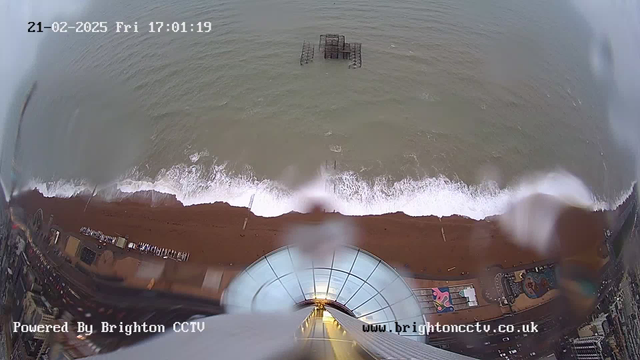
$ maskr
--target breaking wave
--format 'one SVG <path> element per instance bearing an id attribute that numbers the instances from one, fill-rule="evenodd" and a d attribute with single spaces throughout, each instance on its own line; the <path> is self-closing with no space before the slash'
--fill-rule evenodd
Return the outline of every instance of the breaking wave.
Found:
<path id="1" fill-rule="evenodd" d="M 412 216 L 441 216 L 460 215 L 475 219 L 480 219 L 503 213 L 510 203 L 533 193 L 542 193 L 556 196 L 568 203 L 596 209 L 612 209 L 622 203 L 631 192 L 631 188 L 612 202 L 598 200 L 580 180 L 562 171 L 537 175 L 524 179 L 514 186 L 501 189 L 495 183 L 489 182 L 478 185 L 471 185 L 441 177 L 394 181 L 388 177 L 381 177 L 371 180 L 364 179 L 354 172 L 346 172 L 335 174 L 322 172 L 312 181 L 294 190 L 272 180 L 261 180 L 252 175 L 230 175 L 223 165 L 215 165 L 209 168 L 199 165 L 177 165 L 161 172 L 153 179 L 146 179 L 135 171 L 129 176 L 111 185 L 98 187 L 98 195 L 110 201 L 116 201 L 139 191 L 154 191 L 174 195 L 184 206 L 220 202 L 224 202 L 234 206 L 247 207 L 254 195 L 251 211 L 256 215 L 268 217 L 278 216 L 292 211 L 305 212 L 311 198 L 319 200 L 329 209 L 347 215 L 376 215 L 399 212 Z M 66 198 L 93 191 L 93 185 L 83 181 L 60 180 L 51 182 L 32 180 L 25 189 L 38 189 L 44 196 Z"/>

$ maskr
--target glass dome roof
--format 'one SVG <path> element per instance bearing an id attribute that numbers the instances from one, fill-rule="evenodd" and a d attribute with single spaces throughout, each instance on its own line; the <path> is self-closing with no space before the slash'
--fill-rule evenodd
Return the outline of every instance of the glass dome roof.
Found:
<path id="1" fill-rule="evenodd" d="M 417 340 L 425 340 L 414 331 L 413 322 L 418 326 L 425 323 L 416 297 L 400 275 L 392 268 L 379 258 L 363 250 L 348 246 L 340 246 L 325 256 L 312 258 L 306 255 L 296 246 L 285 246 L 262 257 L 247 268 L 233 280 L 223 295 L 223 303 L 229 313 L 274 311 L 289 309 L 297 305 L 312 302 L 326 302 L 349 312 L 358 319 L 371 324 L 386 324 L 388 328 L 395 328 L 395 323 L 410 325 L 409 332 L 399 334 Z"/>

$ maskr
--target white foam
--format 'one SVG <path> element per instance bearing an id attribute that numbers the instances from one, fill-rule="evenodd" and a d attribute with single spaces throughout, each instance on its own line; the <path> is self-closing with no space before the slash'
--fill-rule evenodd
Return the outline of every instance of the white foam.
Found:
<path id="1" fill-rule="evenodd" d="M 22 192 L 35 189 L 39 191 L 46 197 L 68 198 L 86 193 L 90 193 L 92 190 L 92 186 L 84 181 L 77 181 L 61 180 L 50 182 L 44 182 L 37 179 L 33 179 L 26 184 L 19 192 Z"/>
<path id="2" fill-rule="evenodd" d="M 203 151 L 194 153 L 189 156 L 189 160 L 190 159 L 192 163 L 196 163 L 201 157 L 204 157 L 209 156 L 209 152 L 206 150 Z"/>
<path id="3" fill-rule="evenodd" d="M 616 204 L 598 201 L 578 179 L 564 172 L 557 172 L 530 177 L 513 187 L 501 189 L 493 183 L 485 183 L 478 186 L 472 186 L 443 177 L 403 180 L 394 182 L 382 176 L 371 181 L 364 179 L 354 172 L 346 172 L 334 175 L 322 173 L 313 181 L 298 189 L 290 189 L 272 180 L 261 180 L 252 175 L 238 176 L 229 175 L 225 165 L 215 165 L 209 168 L 199 165 L 187 165 L 181 164 L 162 172 L 154 179 L 143 179 L 134 172 L 132 176 L 117 182 L 116 188 L 125 193 L 152 190 L 173 195 L 185 205 L 225 202 L 233 206 L 248 206 L 251 196 L 255 194 L 252 210 L 256 215 L 268 217 L 278 216 L 293 211 L 303 212 L 308 210 L 309 199 L 319 199 L 330 209 L 346 215 L 374 215 L 399 212 L 412 216 L 447 216 L 456 214 L 478 219 L 503 213 L 512 202 L 534 193 L 542 193 L 556 196 L 571 204 L 594 209 L 610 209 L 620 204 L 627 197 L 621 197 Z M 27 188 L 38 190 L 48 197 L 69 197 L 92 190 L 92 186 L 86 182 L 61 180 L 53 182 L 32 181 Z M 108 194 L 100 193 L 108 198 Z"/>

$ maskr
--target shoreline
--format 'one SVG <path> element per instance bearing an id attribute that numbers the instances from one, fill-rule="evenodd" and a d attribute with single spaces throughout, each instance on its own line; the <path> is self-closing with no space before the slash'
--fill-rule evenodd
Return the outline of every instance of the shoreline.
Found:
<path id="1" fill-rule="evenodd" d="M 69 231 L 77 231 L 84 226 L 111 234 L 127 235 L 131 241 L 148 243 L 191 253 L 190 261 L 215 266 L 248 266 L 259 258 L 284 245 L 282 236 L 291 224 L 315 222 L 314 215 L 292 212 L 275 217 L 256 216 L 245 207 L 236 207 L 223 203 L 205 204 L 184 206 L 174 196 L 150 191 L 136 193 L 116 202 L 109 202 L 95 196 L 84 213 L 88 194 L 67 198 L 46 197 L 34 190 L 18 195 L 13 201 L 24 208 L 27 215 L 42 207 L 45 224 L 53 214 L 53 223 Z M 335 213 L 325 214 L 350 221 L 358 230 L 355 245 L 380 257 L 404 275 L 437 279 L 475 277 L 491 266 L 500 266 L 505 269 L 549 260 L 549 256 L 542 256 L 528 249 L 521 248 L 500 229 L 493 216 L 480 221 L 457 215 L 447 217 L 425 216 L 414 217 L 401 213 L 378 215 L 348 216 Z M 579 224 L 574 216 L 568 214 L 569 231 L 579 230 L 571 243 L 583 248 L 585 241 L 598 241 L 603 233 L 592 229 L 603 229 L 617 211 L 599 211 L 583 214 Z M 245 218 L 248 218 L 246 229 L 242 229 Z M 583 226 L 586 218 L 589 226 Z"/>
<path id="2" fill-rule="evenodd" d="M 516 187 L 494 188 L 489 184 L 471 185 L 441 177 L 412 180 L 398 188 L 389 184 L 377 189 L 365 184 L 356 193 L 351 182 L 336 183 L 330 178 L 317 179 L 298 189 L 284 192 L 271 181 L 253 183 L 229 177 L 230 184 L 202 184 L 198 182 L 192 185 L 178 184 L 157 184 L 144 181 L 122 180 L 99 189 L 95 195 L 111 202 L 123 201 L 135 198 L 154 206 L 172 203 L 185 207 L 218 203 L 226 203 L 234 207 L 246 207 L 252 204 L 251 212 L 255 215 L 265 217 L 275 217 L 294 212 L 304 212 L 306 199 L 319 197 L 324 199 L 328 210 L 351 216 L 383 215 L 393 213 L 402 213 L 412 217 L 434 216 L 445 217 L 457 215 L 476 220 L 482 220 L 503 214 L 513 199 L 525 197 L 538 192 L 555 193 L 556 187 L 576 187 L 576 193 L 567 195 L 579 197 L 578 202 L 593 203 L 593 211 L 609 211 L 620 206 L 633 190 L 636 182 L 632 182 L 610 199 L 597 198 L 577 179 L 568 173 L 557 171 L 546 173 L 532 173 L 529 178 L 521 180 Z M 89 196 L 95 187 L 87 183 L 65 180 L 43 182 L 33 179 L 22 191 L 38 191 L 47 197 L 67 198 Z M 334 192 L 327 192 L 327 186 L 333 184 Z M 336 193 L 335 184 L 339 187 Z"/>

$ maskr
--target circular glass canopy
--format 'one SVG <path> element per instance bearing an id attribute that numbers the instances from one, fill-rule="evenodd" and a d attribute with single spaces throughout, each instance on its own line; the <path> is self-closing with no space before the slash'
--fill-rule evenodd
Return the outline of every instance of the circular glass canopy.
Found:
<path id="1" fill-rule="evenodd" d="M 284 246 L 259 259 L 235 277 L 223 295 L 223 302 L 228 312 L 257 312 L 285 310 L 304 303 L 318 302 L 336 305 L 360 320 L 370 324 L 387 325 L 387 329 L 396 329 L 396 324 L 409 326 L 408 331 L 399 334 L 417 340 L 425 340 L 414 330 L 425 323 L 416 297 L 400 275 L 392 268 L 379 258 L 363 250 L 348 246 L 340 246 L 324 256 L 312 258 L 306 255 L 296 246 Z"/>

